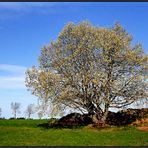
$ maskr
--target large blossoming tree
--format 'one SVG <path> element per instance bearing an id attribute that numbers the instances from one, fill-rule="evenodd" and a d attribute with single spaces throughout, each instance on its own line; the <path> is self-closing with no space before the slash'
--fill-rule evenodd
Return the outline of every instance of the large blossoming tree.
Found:
<path id="1" fill-rule="evenodd" d="M 48 46 L 44 46 L 41 50 L 41 54 L 39 58 L 40 66 L 38 67 L 33 67 L 26 72 L 26 85 L 32 93 L 40 98 L 45 110 L 47 109 L 46 107 L 52 104 L 52 108 L 57 111 L 67 107 L 79 110 L 83 113 L 88 113 L 95 124 L 101 121 L 105 122 L 108 112 L 110 108 L 121 108 L 143 100 L 147 101 L 148 95 L 148 86 L 146 81 L 148 74 L 148 56 L 144 54 L 144 50 L 141 44 L 132 45 L 132 37 L 123 29 L 121 25 L 117 23 L 111 28 L 96 27 L 87 22 L 83 22 L 78 24 L 70 23 L 66 25 L 58 37 L 56 41 L 51 42 Z"/>

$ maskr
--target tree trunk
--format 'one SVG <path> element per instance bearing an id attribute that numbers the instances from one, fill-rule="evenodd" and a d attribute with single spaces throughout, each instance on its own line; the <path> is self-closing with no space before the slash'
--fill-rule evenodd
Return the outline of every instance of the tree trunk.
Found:
<path id="1" fill-rule="evenodd" d="M 99 115 L 95 114 L 93 115 L 92 116 L 92 121 L 95 127 L 104 127 L 105 125 L 105 121 L 104 118 L 105 120 L 104 115 L 102 119 L 102 117 L 98 117 L 98 116 Z"/>
<path id="2" fill-rule="evenodd" d="M 28 119 L 30 119 L 31 114 L 29 112 Z"/>
<path id="3" fill-rule="evenodd" d="M 105 112 L 104 112 L 103 116 L 101 120 L 101 121 L 105 123 L 106 121 L 107 116 L 108 114 L 108 110 Z"/>
<path id="4" fill-rule="evenodd" d="M 16 112 L 15 110 L 14 118 L 16 119 Z"/>
<path id="5" fill-rule="evenodd" d="M 98 124 L 99 120 L 96 114 L 95 114 L 93 115 L 92 116 L 92 120 L 94 124 Z"/>
<path id="6" fill-rule="evenodd" d="M 109 105 L 107 105 L 109 104 L 105 105 L 105 108 L 103 114 L 98 114 L 100 113 L 91 115 L 92 120 L 95 125 L 99 127 L 104 127 L 106 124 L 106 117 L 107 119 Z"/>
<path id="7" fill-rule="evenodd" d="M 105 107 L 103 115 L 101 121 L 105 123 L 104 124 L 106 123 L 106 119 L 108 115 L 109 104 L 105 104 Z"/>

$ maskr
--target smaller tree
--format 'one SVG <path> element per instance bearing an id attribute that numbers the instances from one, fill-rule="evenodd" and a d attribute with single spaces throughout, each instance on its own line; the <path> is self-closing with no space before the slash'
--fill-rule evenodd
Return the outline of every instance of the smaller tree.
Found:
<path id="1" fill-rule="evenodd" d="M 26 112 L 25 110 L 26 115 L 27 113 L 28 119 L 30 119 L 31 115 L 35 113 L 35 108 L 34 104 L 29 104 L 27 107 Z"/>
<path id="2" fill-rule="evenodd" d="M 0 107 L 0 117 L 1 119 L 2 110 Z"/>
<path id="3" fill-rule="evenodd" d="M 38 116 L 40 120 L 43 116 L 43 113 L 40 111 L 39 110 L 38 115 Z"/>
<path id="4" fill-rule="evenodd" d="M 18 113 L 20 113 L 20 106 L 21 104 L 17 102 L 13 103 L 12 101 L 11 105 L 12 113 L 13 114 L 15 119 L 16 119 L 17 112 Z"/>

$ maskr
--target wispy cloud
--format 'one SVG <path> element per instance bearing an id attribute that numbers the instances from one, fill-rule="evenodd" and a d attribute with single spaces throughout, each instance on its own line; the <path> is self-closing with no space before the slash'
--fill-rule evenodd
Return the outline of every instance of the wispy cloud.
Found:
<path id="1" fill-rule="evenodd" d="M 62 12 L 66 10 L 67 11 L 68 9 L 62 9 L 61 11 L 61 7 L 65 6 L 66 5 L 69 9 L 69 5 L 70 6 L 72 5 L 67 2 L 61 2 L 63 3 L 55 2 L 0 2 L 0 19 L 2 20 L 6 20 L 11 19 L 18 18 L 22 17 L 24 14 L 32 13 L 30 12 L 37 13 L 47 14 L 50 13 L 55 13 Z"/>
<path id="2" fill-rule="evenodd" d="M 6 76 L 8 77 L 2 76 L 4 77 L 0 77 L 0 89 L 25 89 L 25 82 L 23 81 L 25 81 L 23 76 L 17 77 L 10 77 Z"/>
<path id="3" fill-rule="evenodd" d="M 0 2 L 0 9 L 3 10 L 11 11 L 11 16 L 13 12 L 14 14 L 12 15 L 16 15 L 16 14 L 20 15 L 26 13 L 34 12 L 47 14 L 50 13 L 59 13 L 75 11 L 77 10 L 77 6 L 81 7 L 82 10 L 84 6 L 89 5 L 89 3 L 73 2 Z"/>
<path id="4" fill-rule="evenodd" d="M 66 2 L 58 3 L 60 2 L 1 2 L 0 4 L 0 8 L 3 9 L 18 11 L 27 12 L 31 10 L 33 10 L 37 8 L 51 8 L 55 6 L 60 6 L 64 4 L 64 5 L 66 4 L 70 4 Z"/>
<path id="5" fill-rule="evenodd" d="M 1 64 L 0 65 L 0 89 L 23 89 L 27 88 L 25 86 L 25 72 L 27 68 L 22 66 L 15 65 Z"/>
<path id="6" fill-rule="evenodd" d="M 26 71 L 26 67 L 22 66 L 14 65 L 4 64 L 0 64 L 0 71 L 6 71 L 12 73 L 16 73 L 14 74 L 19 73 L 19 74 L 22 73 L 20 74 L 24 73 L 25 69 Z"/>
<path id="7" fill-rule="evenodd" d="M 1 2 L 0 4 L 0 8 L 11 9 L 15 10 L 14 9 L 16 10 L 24 8 L 25 9 L 26 8 L 28 8 L 31 7 L 29 8 L 34 7 L 43 7 L 47 5 L 49 6 L 53 6 L 57 4 L 57 2 L 50 2 L 52 3 L 46 2 Z"/>

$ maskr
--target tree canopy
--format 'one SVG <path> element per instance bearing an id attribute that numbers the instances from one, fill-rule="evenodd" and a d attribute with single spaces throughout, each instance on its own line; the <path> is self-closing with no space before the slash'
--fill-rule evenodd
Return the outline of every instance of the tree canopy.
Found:
<path id="1" fill-rule="evenodd" d="M 148 98 L 148 86 L 146 81 L 148 74 L 148 56 L 144 52 L 144 50 L 141 44 L 137 44 L 133 45 L 132 40 L 132 36 L 117 22 L 112 28 L 98 27 L 94 26 L 88 22 L 82 22 L 78 24 L 68 23 L 60 33 L 55 41 L 50 42 L 50 44 L 41 48 L 41 54 L 39 58 L 39 67 L 34 66 L 26 71 L 26 85 L 33 94 L 39 97 L 43 106 L 53 105 L 56 112 L 61 109 L 70 108 L 79 110 L 83 113 L 88 113 L 96 124 L 99 121 L 105 121 L 108 113 L 109 108 L 121 108 L 133 104 L 134 102 L 141 101 Z M 56 105 L 57 111 L 55 108 Z"/>

